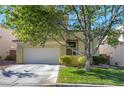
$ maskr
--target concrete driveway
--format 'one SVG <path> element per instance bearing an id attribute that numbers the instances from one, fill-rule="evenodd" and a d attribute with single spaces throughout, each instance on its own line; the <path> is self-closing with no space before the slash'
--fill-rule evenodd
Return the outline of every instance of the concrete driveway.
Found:
<path id="1" fill-rule="evenodd" d="M 0 67 L 1 68 L 0 71 L 0 86 L 33 86 L 48 85 L 52 85 L 56 84 L 58 74 L 59 66 L 60 65 L 54 65 L 38 64 L 26 64 L 22 65 L 12 65 L 4 68 Z"/>

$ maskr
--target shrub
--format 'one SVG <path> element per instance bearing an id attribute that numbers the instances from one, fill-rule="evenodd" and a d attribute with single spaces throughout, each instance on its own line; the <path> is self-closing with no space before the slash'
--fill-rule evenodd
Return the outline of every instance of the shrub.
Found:
<path id="1" fill-rule="evenodd" d="M 61 64 L 63 65 L 72 66 L 80 66 L 84 65 L 86 61 L 86 57 L 84 56 L 75 55 L 69 56 L 65 55 L 65 56 L 60 57 L 60 59 L 59 59 Z"/>
<path id="2" fill-rule="evenodd" d="M 66 65 L 70 64 L 71 61 L 70 56 L 63 56 L 61 57 L 60 58 L 60 63 Z"/>
<path id="3" fill-rule="evenodd" d="M 108 59 L 102 56 L 93 56 L 93 64 L 96 65 L 103 64 L 107 63 Z"/>
<path id="4" fill-rule="evenodd" d="M 12 55 L 7 55 L 9 56 L 6 56 L 5 60 L 11 61 L 15 61 L 16 59 L 16 57 Z"/>
<path id="5" fill-rule="evenodd" d="M 86 62 L 86 57 L 84 55 L 83 57 L 79 57 L 78 60 L 79 64 L 84 66 Z"/>

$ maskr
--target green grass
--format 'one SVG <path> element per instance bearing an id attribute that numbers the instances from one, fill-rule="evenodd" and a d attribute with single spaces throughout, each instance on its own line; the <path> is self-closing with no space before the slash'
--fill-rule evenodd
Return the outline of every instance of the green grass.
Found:
<path id="1" fill-rule="evenodd" d="M 82 68 L 70 67 L 66 67 L 64 68 L 60 68 L 59 72 L 58 83 L 72 83 L 87 84 L 92 84 L 107 85 L 122 85 L 120 86 L 124 85 L 124 69 L 114 69 L 110 68 L 108 69 L 98 68 L 94 68 L 90 71 L 92 72 L 85 72 Z"/>

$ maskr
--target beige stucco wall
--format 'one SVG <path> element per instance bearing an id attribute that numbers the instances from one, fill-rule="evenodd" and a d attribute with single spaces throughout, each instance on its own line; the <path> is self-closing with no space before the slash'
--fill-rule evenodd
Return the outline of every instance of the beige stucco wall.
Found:
<path id="1" fill-rule="evenodd" d="M 110 56 L 112 51 L 113 51 L 113 49 L 110 45 L 106 44 L 102 45 L 100 45 L 99 50 L 99 54 L 107 54 L 105 55 Z"/>
<path id="2" fill-rule="evenodd" d="M 110 58 L 110 63 L 111 65 L 115 65 L 116 63 L 120 66 L 124 66 L 124 45 L 118 45 L 115 47 L 111 47 L 110 45 L 106 44 L 102 45 L 99 47 L 99 54 L 105 54 L 109 56 Z"/>
<path id="3" fill-rule="evenodd" d="M 84 47 L 85 49 L 84 44 L 82 41 L 78 40 L 78 49 L 80 53 L 84 53 Z M 79 32 L 75 33 L 78 37 L 83 38 L 83 33 L 82 32 Z"/>
<path id="4" fill-rule="evenodd" d="M 12 34 L 12 30 L 8 30 L 4 28 L 0 27 L 0 38 L 1 36 L 0 41 L 0 55 L 2 58 L 3 59 L 8 55 L 9 51 L 9 50 L 13 50 L 14 49 L 15 51 L 16 48 L 16 44 L 13 42 L 11 41 L 16 39 Z"/>

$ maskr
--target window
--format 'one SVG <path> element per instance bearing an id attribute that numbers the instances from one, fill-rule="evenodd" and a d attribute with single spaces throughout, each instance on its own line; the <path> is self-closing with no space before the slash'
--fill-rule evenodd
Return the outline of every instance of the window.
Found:
<path id="1" fill-rule="evenodd" d="M 67 55 L 76 55 L 77 54 L 74 50 L 77 50 L 77 41 L 67 41 L 68 45 L 72 48 L 72 49 L 69 48 L 67 46 L 66 53 Z M 73 49 L 73 50 L 72 50 Z"/>
<path id="2" fill-rule="evenodd" d="M 69 46 L 73 48 L 77 47 L 76 46 L 76 42 L 68 42 Z"/>
<path id="3" fill-rule="evenodd" d="M 76 55 L 76 52 L 68 48 L 67 47 L 66 54 L 67 55 Z"/>
<path id="4" fill-rule="evenodd" d="M 21 40 L 12 40 L 12 42 L 21 42 Z"/>
<path id="5" fill-rule="evenodd" d="M 9 55 L 16 55 L 16 50 L 9 50 Z"/>

